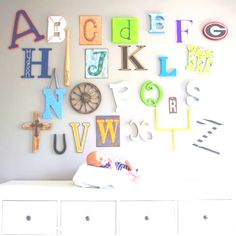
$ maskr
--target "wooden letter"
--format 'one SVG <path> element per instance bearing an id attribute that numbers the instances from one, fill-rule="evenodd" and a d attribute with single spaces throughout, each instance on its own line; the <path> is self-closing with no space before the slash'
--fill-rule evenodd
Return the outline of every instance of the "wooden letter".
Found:
<path id="1" fill-rule="evenodd" d="M 97 147 L 102 146 L 112 147 L 115 146 L 120 146 L 120 117 L 118 116 L 97 116 L 96 119 L 96 131 Z"/>
<path id="2" fill-rule="evenodd" d="M 84 128 L 83 131 L 82 140 L 80 140 L 80 138 L 78 128 L 80 125 L 80 123 L 79 123 L 74 122 L 70 123 L 70 125 L 72 128 L 73 133 L 75 141 L 76 149 L 76 150 L 78 153 L 82 153 L 84 149 L 86 137 L 87 135 L 88 129 L 90 125 L 90 123 L 84 122 L 82 124 Z"/>
<path id="3" fill-rule="evenodd" d="M 65 32 L 66 22 L 64 18 L 65 17 L 59 16 L 49 16 L 48 19 L 48 42 L 51 43 L 59 43 L 63 41 L 64 41 L 65 37 Z"/>
<path id="4" fill-rule="evenodd" d="M 102 20 L 101 16 L 80 16 L 80 39 L 79 41 L 80 45 L 101 45 L 102 43 Z"/>

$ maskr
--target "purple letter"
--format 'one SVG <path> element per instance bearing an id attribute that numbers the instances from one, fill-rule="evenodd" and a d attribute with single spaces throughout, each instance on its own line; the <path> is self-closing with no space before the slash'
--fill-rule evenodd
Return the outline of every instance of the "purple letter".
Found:
<path id="1" fill-rule="evenodd" d="M 177 43 L 182 43 L 182 32 L 188 33 L 188 29 L 186 28 L 187 29 L 182 29 L 182 21 L 188 22 L 189 24 L 189 21 L 192 25 L 192 20 L 176 20 L 177 37 Z"/>

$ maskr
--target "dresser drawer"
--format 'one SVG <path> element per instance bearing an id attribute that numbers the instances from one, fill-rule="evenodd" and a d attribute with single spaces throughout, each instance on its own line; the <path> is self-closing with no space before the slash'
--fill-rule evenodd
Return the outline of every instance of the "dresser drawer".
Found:
<path id="1" fill-rule="evenodd" d="M 115 234 L 116 230 L 116 205 L 115 201 L 62 201 L 61 206 L 61 231 L 63 235 L 74 234 L 88 235 L 86 234 L 100 235 Z"/>
<path id="2" fill-rule="evenodd" d="M 176 234 L 177 232 L 176 206 L 176 201 L 123 201 L 119 203 L 119 226 L 120 234 L 128 234 L 132 235 L 136 234 L 141 235 L 139 234 L 146 235 L 169 235 Z"/>
<path id="3" fill-rule="evenodd" d="M 228 200 L 200 200 L 196 201 L 179 201 L 179 230 L 181 234 L 186 235 L 196 236 L 203 235 L 223 235 L 221 236 L 228 235 L 226 236 L 233 235 L 233 219 L 232 205 L 232 201 Z"/>
<path id="4" fill-rule="evenodd" d="M 57 232 L 57 201 L 3 201 L 2 224 L 2 234 L 28 234 L 32 235 L 37 234 L 48 234 L 55 235 Z"/>

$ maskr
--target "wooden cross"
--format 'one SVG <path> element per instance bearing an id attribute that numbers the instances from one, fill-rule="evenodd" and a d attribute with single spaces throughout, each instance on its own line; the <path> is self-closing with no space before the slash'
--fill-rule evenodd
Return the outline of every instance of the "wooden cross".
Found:
<path id="1" fill-rule="evenodd" d="M 23 123 L 21 127 L 24 129 L 28 130 L 32 130 L 33 132 L 32 146 L 32 150 L 34 153 L 38 151 L 39 151 L 40 139 L 39 135 L 41 130 L 47 130 L 51 128 L 51 123 L 44 123 L 40 122 L 40 112 L 34 112 L 33 115 L 33 122 L 27 122 Z"/>

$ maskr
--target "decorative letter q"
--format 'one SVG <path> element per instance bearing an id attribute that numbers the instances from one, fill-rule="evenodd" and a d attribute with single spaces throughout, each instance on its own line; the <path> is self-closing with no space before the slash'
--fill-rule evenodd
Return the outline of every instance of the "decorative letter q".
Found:
<path id="1" fill-rule="evenodd" d="M 163 92 L 162 88 L 158 85 L 149 80 L 143 84 L 141 88 L 140 95 L 142 102 L 146 105 L 150 107 L 157 107 L 157 106 L 162 99 L 163 97 Z M 153 90 L 154 88 L 157 92 L 158 93 L 157 98 L 149 97 L 151 98 L 146 98 L 146 92 L 152 92 Z"/>

